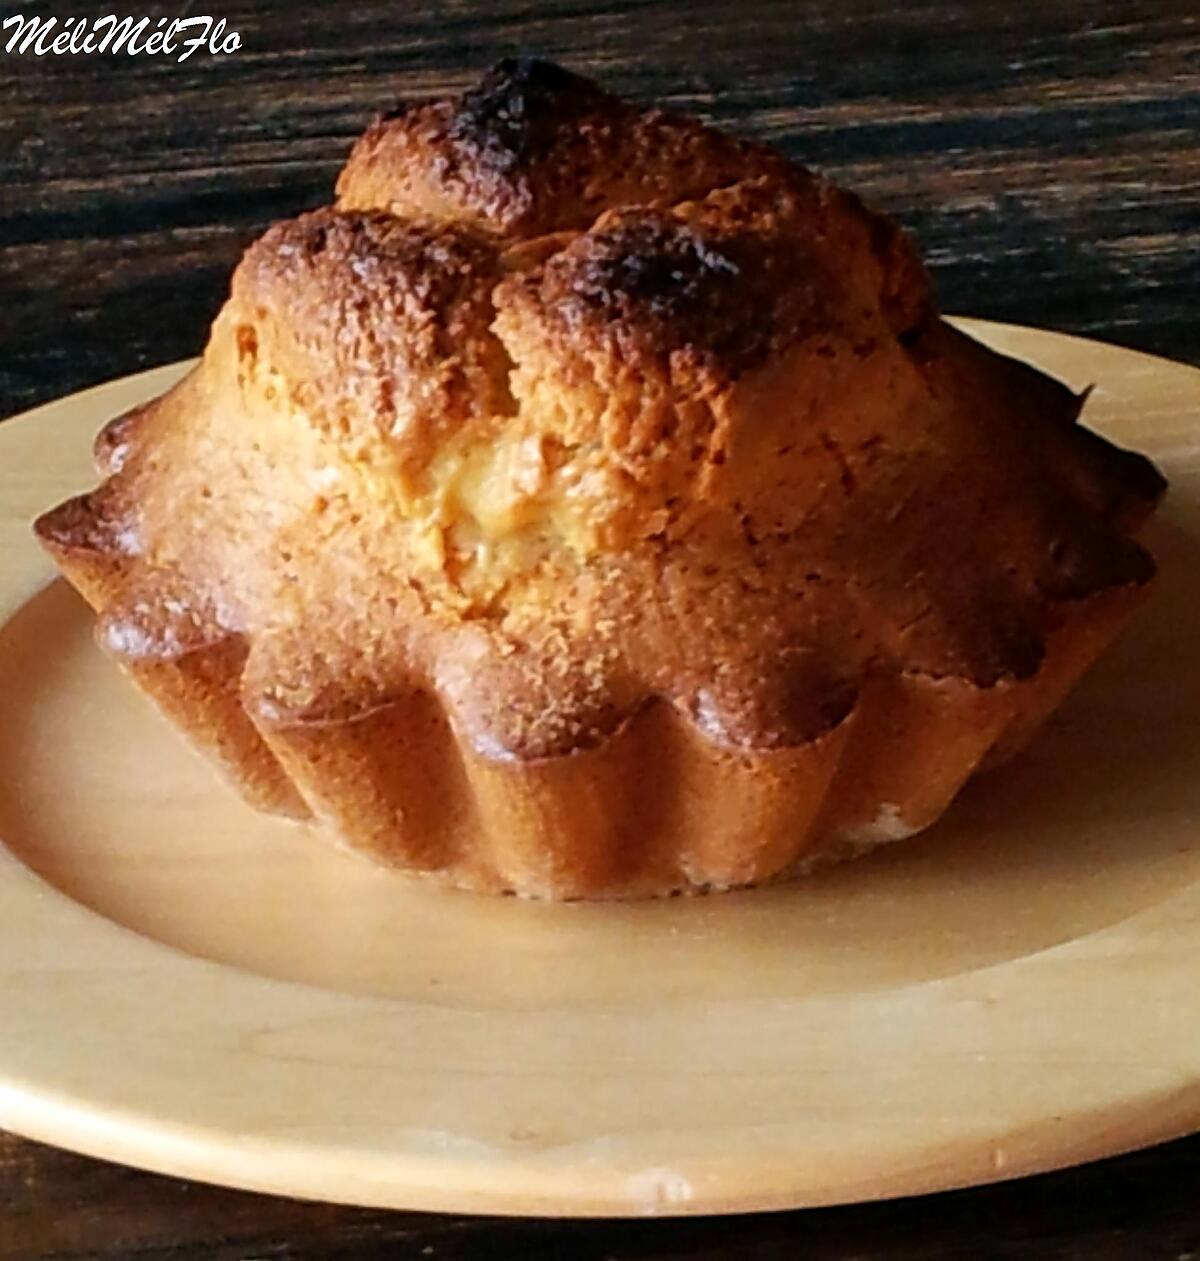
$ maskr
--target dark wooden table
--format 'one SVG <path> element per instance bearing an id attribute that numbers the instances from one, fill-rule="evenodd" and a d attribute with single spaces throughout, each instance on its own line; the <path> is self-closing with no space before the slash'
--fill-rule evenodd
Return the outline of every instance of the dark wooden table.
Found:
<path id="1" fill-rule="evenodd" d="M 240 251 L 269 221 L 322 202 L 350 142 L 372 112 L 402 95 L 459 87 L 498 55 L 533 51 L 558 58 L 636 96 L 683 107 L 777 143 L 866 193 L 913 228 L 936 272 L 946 309 L 1082 332 L 1200 363 L 1200 9 L 1194 0 L 969 2 L 826 0 L 816 3 L 464 0 L 308 4 L 231 0 L 219 5 L 0 4 L 0 15 L 213 12 L 241 34 L 242 49 L 226 58 L 0 56 L 0 415 L 199 350 Z M 657 1223 L 546 1223 L 379 1213 L 256 1197 L 127 1171 L 0 1135 L 0 1261 L 101 1257 L 174 1258 L 675 1258 L 1126 1258 L 1200 1261 L 1200 1139 L 1025 1182 L 905 1202 L 757 1217 Z"/>

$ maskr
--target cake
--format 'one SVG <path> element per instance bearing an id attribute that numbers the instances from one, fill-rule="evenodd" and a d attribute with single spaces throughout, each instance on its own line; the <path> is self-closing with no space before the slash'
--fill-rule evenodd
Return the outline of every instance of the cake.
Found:
<path id="1" fill-rule="evenodd" d="M 1077 423 L 1084 398 L 1034 369 L 985 348 L 940 319 L 917 251 L 895 223 L 768 146 L 726 136 L 690 118 L 627 103 L 556 65 L 503 61 L 460 97 L 416 102 L 381 115 L 355 145 L 337 182 L 336 203 L 272 227 L 244 254 L 200 364 L 164 396 L 108 423 L 95 444 L 102 484 L 43 515 L 35 528 L 64 574 L 96 611 L 99 644 L 258 808 L 318 819 L 341 842 L 381 863 L 464 887 L 549 898 L 637 897 L 755 885 L 918 832 L 938 818 L 970 775 L 1019 749 L 1147 595 L 1155 566 L 1133 536 L 1165 489 L 1154 466 Z"/>

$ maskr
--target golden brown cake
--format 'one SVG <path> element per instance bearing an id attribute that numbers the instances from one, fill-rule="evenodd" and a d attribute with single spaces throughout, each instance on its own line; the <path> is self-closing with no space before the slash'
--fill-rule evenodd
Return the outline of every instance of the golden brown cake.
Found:
<path id="1" fill-rule="evenodd" d="M 1154 564 L 1131 536 L 1164 490 L 1154 466 L 1077 424 L 1082 398 L 1040 373 L 983 348 L 939 319 L 914 247 L 891 221 L 767 147 L 732 139 L 687 118 L 627 104 L 568 72 L 541 62 L 503 62 L 459 99 L 420 102 L 383 115 L 357 143 L 338 182 L 336 205 L 274 226 L 244 255 L 200 365 L 163 397 L 107 425 L 96 444 L 103 485 L 41 517 L 38 534 L 99 616 L 99 642 L 259 807 L 315 817 L 373 859 L 464 886 L 548 897 L 629 897 L 753 884 L 922 829 L 938 817 L 970 774 L 1016 750 L 1095 658 L 1147 591 Z"/>

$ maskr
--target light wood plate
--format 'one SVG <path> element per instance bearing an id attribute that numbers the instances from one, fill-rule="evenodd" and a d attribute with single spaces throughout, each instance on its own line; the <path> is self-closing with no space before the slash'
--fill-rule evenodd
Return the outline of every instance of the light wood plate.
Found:
<path id="1" fill-rule="evenodd" d="M 0 837 L 0 1118 L 1 1125 L 34 1138 L 148 1168 L 248 1188 L 369 1205 L 556 1215 L 729 1212 L 900 1195 L 1007 1177 L 1100 1156 L 1200 1127 L 1200 371 L 1127 351 L 1041 331 L 970 322 L 971 331 L 1093 393 L 1087 423 L 1156 457 L 1174 485 L 1149 539 L 1163 567 L 1157 595 L 1129 632 L 1019 762 L 971 786 L 939 827 L 911 843 L 784 888 L 704 899 L 617 906 L 547 906 L 430 889 L 346 856 L 306 827 L 254 815 L 213 778 L 91 645 L 89 614 L 52 573 L 28 532 L 35 513 L 91 482 L 88 443 L 102 420 L 160 391 L 183 370 L 178 364 L 90 390 L 0 426 Z"/>

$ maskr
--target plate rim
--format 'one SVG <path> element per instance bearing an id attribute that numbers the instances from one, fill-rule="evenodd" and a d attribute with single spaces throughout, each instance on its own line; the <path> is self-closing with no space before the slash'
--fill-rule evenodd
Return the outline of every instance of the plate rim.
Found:
<path id="1" fill-rule="evenodd" d="M 344 1106 L 351 1103 L 357 1066 L 321 1064 L 313 1023 L 354 1020 L 375 1033 L 401 1020 L 452 1047 L 454 1015 L 432 1005 L 324 991 L 299 982 L 270 980 L 151 941 L 76 904 L 23 866 L 0 842 L 0 956 L 32 954 L 34 963 L 0 976 L 0 1126 L 33 1139 L 166 1174 L 295 1197 L 385 1208 L 570 1217 L 731 1213 L 880 1199 L 1021 1176 L 1177 1137 L 1200 1126 L 1200 995 L 1190 999 L 1188 941 L 1200 946 L 1200 886 L 1183 890 L 1115 925 L 1020 959 L 878 995 L 872 1004 L 901 1031 L 935 1017 L 949 1034 L 981 1049 L 975 1086 L 1003 1118 L 1004 1075 L 985 1056 L 999 1025 L 1052 1016 L 1065 976 L 1089 976 L 1097 987 L 1095 1009 L 1077 1028 L 1055 1027 L 1067 1063 L 1105 1029 L 1104 976 L 1115 958 L 1153 962 L 1143 1006 L 1153 1006 L 1154 1036 L 1173 1051 L 1152 1064 L 1139 1059 L 1147 1038 L 1117 1021 L 1113 1069 L 1072 1114 L 1022 1134 L 996 1121 L 959 1145 L 954 1172 L 921 1141 L 881 1143 L 875 1160 L 850 1170 L 837 1158 L 852 1124 L 830 1124 L 825 1135 L 797 1135 L 801 1121 L 758 1127 L 735 1158 L 723 1159 L 713 1144 L 694 1160 L 664 1139 L 661 1162 L 611 1136 L 580 1151 L 512 1144 L 474 1149 L 463 1135 L 383 1132 L 354 1139 L 334 1114 L 300 1129 L 276 1118 L 256 1135 L 231 1119 L 250 1116 L 272 1074 L 233 1052 L 247 1035 L 268 1021 L 285 1029 L 288 1052 L 316 1045 L 319 1059 L 274 1067 L 287 1078 L 284 1103 L 324 1090 Z M 78 464 L 81 444 L 109 413 L 161 390 L 195 361 L 186 360 L 119 378 L 35 407 L 0 424 L 0 554 L 18 558 L 0 577 L 0 627 L 53 573 L 32 542 L 14 544 L 16 519 L 3 498 L 4 452 L 28 449 L 57 464 L 66 450 Z M 237 1066 L 225 1089 L 244 1091 L 239 1106 L 215 1127 L 202 1108 L 162 1099 L 137 1073 L 200 1071 L 205 1047 Z M 1143 369 L 1187 374 L 1200 399 L 1200 369 L 1131 349 L 1027 326 L 963 319 L 955 321 L 992 344 L 1080 343 L 1091 353 L 1136 359 Z M 113 975 L 186 998 L 182 1030 L 171 1012 L 140 1013 L 131 1031 L 129 993 L 105 1005 L 98 992 Z M 108 1058 L 82 1064 L 47 1048 L 62 1025 L 63 1003 L 87 1014 Z M 756 999 L 742 1015 L 762 1021 L 771 1013 Z M 894 1048 L 928 1045 L 888 1030 Z M 814 998 L 804 1011 L 836 1021 Z M 43 1000 L 50 983 L 59 1007 Z M 857 1132 L 870 1132 L 870 1117 L 862 1117 Z"/>

